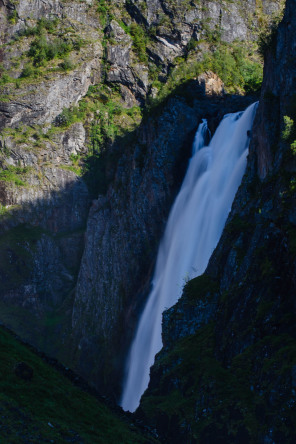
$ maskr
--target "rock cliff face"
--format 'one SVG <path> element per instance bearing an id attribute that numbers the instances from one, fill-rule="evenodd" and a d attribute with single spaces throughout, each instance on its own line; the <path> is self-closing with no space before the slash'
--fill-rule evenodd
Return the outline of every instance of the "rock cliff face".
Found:
<path id="1" fill-rule="evenodd" d="M 163 61 L 166 57 L 171 60 L 174 56 L 182 54 L 182 49 L 184 49 L 192 38 L 197 38 L 203 34 L 205 27 L 212 31 L 218 28 L 224 41 L 231 42 L 236 39 L 241 40 L 253 40 L 258 30 L 257 26 L 260 13 L 267 14 L 271 14 L 277 11 L 279 2 L 273 1 L 264 1 L 256 3 L 255 1 L 240 1 L 233 3 L 226 1 L 209 1 L 194 2 L 178 0 L 173 2 L 164 0 L 149 0 L 140 2 L 132 0 L 128 4 L 128 10 L 137 17 L 137 21 L 141 22 L 149 28 L 156 27 L 158 31 L 156 44 L 149 49 L 153 55 Z M 253 19 L 253 25 L 251 28 L 248 21 Z"/>
<path id="2" fill-rule="evenodd" d="M 235 200 L 223 234 L 204 275 L 189 282 L 180 301 L 163 315 L 163 348 L 152 367 L 150 384 L 142 400 L 138 414 L 150 419 L 164 441 L 172 443 L 183 442 L 232 443 L 243 442 L 286 443 L 295 441 L 295 366 L 296 362 L 295 331 L 295 152 L 295 98 L 291 90 L 296 74 L 295 58 L 296 26 L 295 1 L 288 0 L 284 18 L 278 29 L 268 40 L 263 87 L 254 127 L 247 172 Z"/>
<path id="3" fill-rule="evenodd" d="M 222 93 L 222 83 L 217 90 L 208 84 L 209 72 L 202 77 L 208 86 L 203 90 L 197 80 L 178 90 L 169 101 L 150 111 L 138 129 L 144 104 L 160 97 L 168 79 L 176 86 L 175 68 L 181 63 L 201 61 L 204 55 L 213 53 L 219 40 L 221 46 L 238 38 L 249 48 L 258 33 L 251 23 L 257 24 L 278 9 L 280 1 L 203 2 L 135 1 L 99 2 L 94 0 L 80 1 L 18 1 L 0 0 L 1 77 L 0 108 L 0 214 L 1 220 L 0 257 L 0 320 L 31 342 L 74 368 L 103 391 L 119 394 L 123 357 L 133 333 L 136 321 L 148 290 L 158 244 L 172 203 L 184 173 L 194 131 L 201 117 L 207 115 L 214 126 L 224 113 L 244 108 L 251 99 L 205 97 L 206 92 Z M 268 150 L 264 148 L 261 157 L 269 159 Z M 188 74 L 188 78 L 197 77 L 200 71 Z M 203 61 L 206 72 L 213 67 Z M 262 162 L 268 170 L 270 160 Z"/>
<path id="4" fill-rule="evenodd" d="M 83 248 L 83 235 L 89 208 L 89 194 L 86 184 L 71 169 L 70 157 L 85 152 L 85 131 L 81 123 L 76 123 L 69 130 L 55 135 L 54 140 L 35 145 L 34 134 L 22 143 L 16 144 L 11 136 L 5 136 L 1 145 L 2 150 L 1 161 L 4 168 L 0 184 L 1 208 L 1 305 L 2 321 L 11 326 L 29 341 L 42 347 L 52 354 L 57 353 L 54 335 L 49 332 L 56 327 L 60 329 L 69 313 L 69 309 L 79 267 Z M 55 311 L 60 309 L 59 316 Z"/>
<path id="5" fill-rule="evenodd" d="M 93 202 L 89 215 L 84 253 L 79 273 L 73 309 L 72 326 L 77 339 L 77 366 L 84 375 L 89 377 L 90 369 L 96 369 L 95 380 L 97 386 L 110 386 L 119 393 L 122 366 L 129 342 L 133 334 L 139 311 L 148 292 L 158 246 L 167 219 L 168 213 L 185 171 L 187 161 L 189 157 L 195 129 L 203 116 L 215 117 L 219 111 L 222 114 L 245 107 L 251 98 L 223 101 L 215 98 L 211 101 L 199 99 L 191 106 L 180 98 L 170 100 L 159 116 L 152 118 L 140 126 L 135 135 L 136 141 L 129 147 L 125 147 L 124 154 L 120 157 L 114 179 L 106 195 Z M 100 357 L 95 350 L 100 350 L 104 359 L 104 366 L 100 362 Z M 191 93 L 195 90 L 193 84 L 188 87 Z"/>
<path id="6" fill-rule="evenodd" d="M 8 127 L 17 127 L 21 124 L 26 125 L 50 123 L 64 108 L 77 103 L 87 92 L 90 85 L 100 80 L 100 70 L 102 55 L 102 47 L 100 41 L 101 34 L 97 29 L 97 23 L 88 11 L 88 3 L 62 3 L 57 1 L 49 2 L 29 2 L 25 0 L 13 3 L 9 2 L 0 5 L 2 21 L 6 14 L 6 22 L 3 27 L 1 61 L 4 68 L 8 69 L 13 78 L 21 76 L 26 63 L 24 55 L 29 49 L 30 40 L 24 38 L 26 31 L 34 29 L 34 25 L 42 20 L 52 21 L 52 32 L 73 40 L 73 32 L 79 32 L 79 38 L 89 39 L 89 46 L 71 54 L 71 58 L 76 65 L 72 72 L 58 72 L 53 65 L 40 80 L 36 78 L 32 81 L 18 84 L 16 89 L 10 84 L 2 88 L 0 102 L 0 128 Z M 40 27 L 36 34 L 41 34 L 42 31 Z M 77 40 L 74 49 L 78 49 Z M 93 1 L 89 1 L 90 8 Z M 34 30 L 30 33 L 34 36 Z"/>

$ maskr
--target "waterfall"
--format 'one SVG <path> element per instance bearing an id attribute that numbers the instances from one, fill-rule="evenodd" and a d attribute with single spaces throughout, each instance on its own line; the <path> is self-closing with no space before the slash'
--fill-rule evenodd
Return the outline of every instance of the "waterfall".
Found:
<path id="1" fill-rule="evenodd" d="M 161 332 L 162 312 L 176 303 L 181 294 L 185 281 L 202 274 L 205 270 L 210 257 L 220 238 L 235 195 L 245 170 L 251 129 L 257 106 L 257 102 L 248 107 L 247 111 L 225 115 L 208 146 L 206 146 L 208 135 L 207 124 L 204 119 L 197 131 L 193 146 L 192 155 L 183 184 L 170 213 L 163 239 L 160 243 L 152 285 L 152 289 L 141 317 L 127 362 L 126 379 L 121 404 L 124 409 L 133 412 L 138 407 L 141 396 L 149 384 L 149 370 L 154 360 L 154 356 L 162 348 Z"/>

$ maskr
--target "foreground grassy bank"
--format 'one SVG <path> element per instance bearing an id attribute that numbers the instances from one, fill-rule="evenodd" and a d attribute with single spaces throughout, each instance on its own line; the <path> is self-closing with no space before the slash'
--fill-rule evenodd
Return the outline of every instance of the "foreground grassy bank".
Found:
<path id="1" fill-rule="evenodd" d="M 157 442 L 152 439 L 144 437 L 133 427 L 123 421 L 97 399 L 79 388 L 30 349 L 20 342 L 9 332 L 0 327 L 0 443 L 60 443 L 64 442 L 79 443 L 144 443 Z"/>

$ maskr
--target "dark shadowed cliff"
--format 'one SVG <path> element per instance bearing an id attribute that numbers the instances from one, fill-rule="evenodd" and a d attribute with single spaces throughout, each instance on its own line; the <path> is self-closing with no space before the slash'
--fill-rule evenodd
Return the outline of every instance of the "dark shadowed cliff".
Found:
<path id="1" fill-rule="evenodd" d="M 251 94 L 258 92 L 262 78 L 262 67 L 257 44 L 259 30 L 268 29 L 268 22 L 278 14 L 281 1 L 169 1 L 159 0 L 106 2 L 102 0 L 70 1 L 0 0 L 0 129 L 0 320 L 32 344 L 71 367 L 102 392 L 118 400 L 121 388 L 125 357 L 149 289 L 158 247 L 170 209 L 184 176 L 194 134 L 201 118 L 208 117 L 212 132 L 225 113 L 241 110 L 256 99 Z M 296 74 L 295 58 L 296 28 L 295 0 L 288 0 L 284 19 L 277 31 L 261 34 L 261 50 L 265 51 L 265 70 L 259 106 L 253 132 L 247 171 L 237 195 L 224 232 L 204 275 L 188 283 L 178 304 L 163 314 L 163 347 L 151 372 L 151 381 L 137 415 L 148 422 L 164 443 L 291 443 L 295 441 L 296 361 L 295 328 L 295 281 L 296 97 L 293 92 Z M 204 79 L 214 81 L 214 92 L 204 83 Z"/>
<path id="2" fill-rule="evenodd" d="M 284 18 L 278 29 L 273 31 L 265 43 L 265 61 L 264 78 L 259 107 L 255 121 L 247 171 L 237 195 L 223 234 L 204 275 L 189 282 L 186 286 L 182 297 L 174 307 L 163 314 L 163 349 L 159 354 L 151 371 L 151 382 L 142 400 L 138 414 L 143 415 L 154 425 L 165 442 L 248 443 L 291 443 L 295 441 L 295 396 L 296 343 L 295 332 L 295 201 L 295 97 L 293 90 L 296 74 L 295 58 L 296 38 L 296 26 L 295 1 L 288 0 Z"/>
<path id="3" fill-rule="evenodd" d="M 104 392 L 119 394 L 124 358 L 149 286 L 158 246 L 169 211 L 184 174 L 194 132 L 201 118 L 209 116 L 213 130 L 225 112 L 246 108 L 252 99 L 236 96 L 207 97 L 198 78 L 201 73 L 215 71 L 223 80 L 227 93 L 256 92 L 262 77 L 262 63 L 256 51 L 257 30 L 279 11 L 280 1 L 201 2 L 133 1 L 106 2 L 102 0 L 72 1 L 4 1 L 0 2 L 1 43 L 0 58 L 0 166 L 0 320 L 30 342 L 75 369 Z M 221 82 L 214 76 L 218 95 L 223 92 Z"/>

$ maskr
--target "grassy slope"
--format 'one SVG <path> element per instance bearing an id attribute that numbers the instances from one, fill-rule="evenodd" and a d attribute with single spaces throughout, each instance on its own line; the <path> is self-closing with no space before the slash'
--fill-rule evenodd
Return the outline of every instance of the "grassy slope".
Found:
<path id="1" fill-rule="evenodd" d="M 0 443 L 59 443 L 63 442 L 86 443 L 121 443 L 145 443 L 154 442 L 154 440 L 145 438 L 121 420 L 105 406 L 94 397 L 75 386 L 65 377 L 45 362 L 37 355 L 17 340 L 8 332 L 0 327 Z M 33 378 L 29 381 L 24 380 L 17 376 L 14 371 L 15 365 L 19 362 L 25 362 L 34 370 Z"/>

